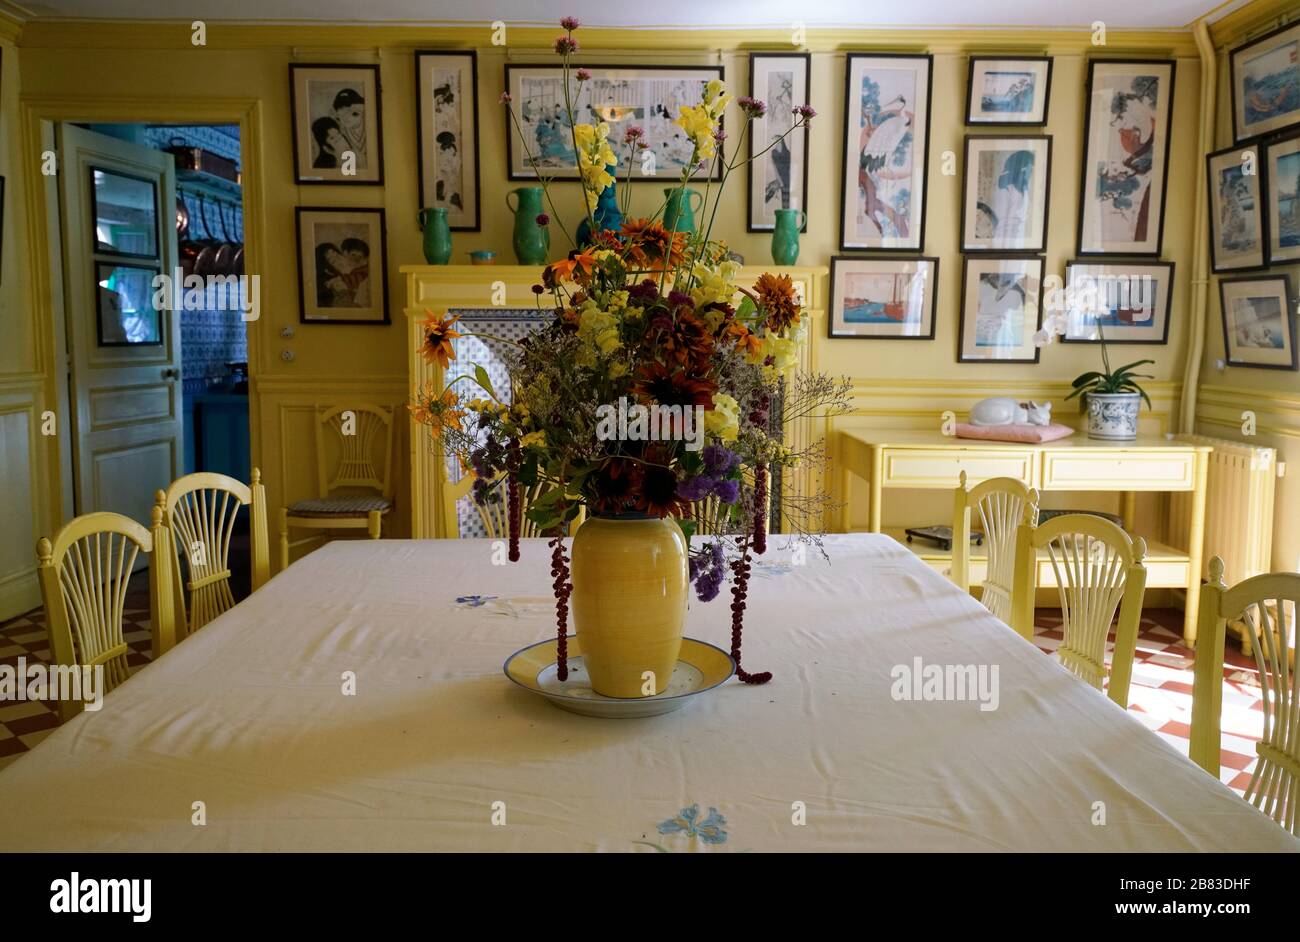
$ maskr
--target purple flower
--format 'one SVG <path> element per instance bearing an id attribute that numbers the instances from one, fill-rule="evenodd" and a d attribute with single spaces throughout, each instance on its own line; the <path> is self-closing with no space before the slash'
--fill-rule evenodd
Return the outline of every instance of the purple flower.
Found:
<path id="1" fill-rule="evenodd" d="M 540 284 L 533 284 L 532 289 L 533 293 L 539 295 L 543 294 L 545 290 L 544 286 Z"/>
<path id="2" fill-rule="evenodd" d="M 628 142 L 636 141 L 644 136 L 644 129 L 639 126 L 633 125 L 626 128 L 624 135 L 624 140 Z"/>
<path id="3" fill-rule="evenodd" d="M 748 117 L 755 118 L 763 117 L 766 113 L 767 108 L 766 104 L 762 101 L 749 96 L 743 96 L 737 100 L 737 104 Z"/>
<path id="4" fill-rule="evenodd" d="M 560 36 L 555 41 L 554 48 L 556 53 L 562 55 L 571 55 L 579 50 L 579 43 L 575 40 L 568 36 Z"/>
<path id="5" fill-rule="evenodd" d="M 591 79 L 591 75 L 590 71 L 584 68 L 580 68 L 575 72 L 577 81 L 584 82 Z"/>
<path id="6" fill-rule="evenodd" d="M 714 141 L 719 144 L 723 143 L 726 139 L 726 132 L 721 127 L 714 133 L 713 137 Z"/>
<path id="7" fill-rule="evenodd" d="M 678 290 L 671 290 L 667 299 L 670 305 L 674 307 L 684 306 L 693 307 L 693 303 L 689 294 Z"/>
<path id="8" fill-rule="evenodd" d="M 500 103 L 507 104 L 512 101 L 512 95 L 508 92 L 502 92 L 499 99 Z"/>
<path id="9" fill-rule="evenodd" d="M 714 492 L 723 503 L 728 504 L 734 504 L 739 498 L 739 482 L 733 479 L 725 479 L 717 482 L 713 489 Z"/>
<path id="10" fill-rule="evenodd" d="M 566 16 L 560 21 L 560 25 L 567 31 L 571 32 L 579 28 L 581 24 L 580 20 L 578 18 L 571 16 Z"/>
<path id="11" fill-rule="evenodd" d="M 806 104 L 795 107 L 793 113 L 801 117 L 806 121 L 811 120 L 818 113 L 810 106 Z"/>
<path id="12" fill-rule="evenodd" d="M 693 502 L 701 500 L 708 496 L 714 489 L 718 482 L 713 478 L 702 475 L 680 482 L 677 488 L 677 494 L 685 500 Z"/>
<path id="13" fill-rule="evenodd" d="M 656 282 L 652 279 L 647 278 L 637 285 L 629 290 L 629 297 L 643 302 L 657 300 L 659 296 L 658 288 Z"/>
<path id="14" fill-rule="evenodd" d="M 738 466 L 740 458 L 737 454 L 720 445 L 709 445 L 704 448 L 702 456 L 706 470 L 712 475 L 718 476 L 726 474 Z"/>
<path id="15" fill-rule="evenodd" d="M 537 215 L 535 220 L 538 226 L 545 226 L 549 224 L 549 215 L 544 212 Z"/>

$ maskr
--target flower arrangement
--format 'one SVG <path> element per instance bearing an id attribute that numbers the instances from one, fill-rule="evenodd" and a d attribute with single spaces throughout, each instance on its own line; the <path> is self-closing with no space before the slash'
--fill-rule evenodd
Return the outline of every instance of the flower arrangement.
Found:
<path id="1" fill-rule="evenodd" d="M 771 673 L 749 674 L 740 667 L 741 636 L 751 558 L 765 550 L 769 507 L 774 504 L 795 536 L 815 541 L 829 498 L 768 487 L 772 472 L 823 459 L 820 443 L 796 453 L 781 440 L 782 422 L 846 409 L 848 381 L 796 372 L 799 343 L 807 327 L 791 278 L 766 273 L 751 286 L 736 285 L 739 265 L 710 233 L 725 179 L 745 161 L 727 150 L 720 122 L 731 97 L 717 80 L 707 84 L 698 105 L 682 107 L 676 120 L 694 149 L 677 185 L 684 188 L 695 170 L 711 163 L 723 181 L 704 201 L 708 227 L 700 234 L 672 231 L 661 219 L 663 204 L 648 218 L 626 218 L 619 231 L 599 230 L 592 213 L 618 165 L 606 124 L 582 125 L 574 118 L 588 74 L 571 66 L 579 23 L 568 17 L 555 49 L 564 62 L 565 102 L 590 238 L 585 244 L 570 237 L 546 177 L 541 178 L 549 210 L 537 222 L 558 226 L 572 247 L 565 257 L 546 266 L 532 291 L 548 316 L 540 329 L 518 343 L 491 337 L 507 349 L 510 390 L 496 390 L 482 366 L 442 387 L 421 389 L 410 409 L 446 454 L 455 454 L 474 481 L 471 495 L 480 505 L 506 499 L 512 561 L 518 558 L 522 487 L 536 493 L 526 518 L 550 538 L 559 643 L 559 677 L 565 678 L 565 629 L 570 586 L 562 534 L 580 514 L 675 517 L 690 542 L 689 573 L 699 600 L 713 600 L 732 579 L 733 653 L 740 679 L 761 684 Z M 446 369 L 454 357 L 457 318 L 431 312 L 424 326 L 423 356 Z M 638 128 L 624 132 L 627 159 L 646 142 Z M 763 103 L 747 99 L 739 103 L 747 120 L 764 112 Z M 805 125 L 815 112 L 801 105 L 789 134 Z"/>

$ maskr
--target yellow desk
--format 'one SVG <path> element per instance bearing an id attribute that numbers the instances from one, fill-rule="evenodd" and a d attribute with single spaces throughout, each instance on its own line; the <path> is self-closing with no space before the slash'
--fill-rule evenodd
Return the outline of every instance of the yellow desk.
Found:
<path id="1" fill-rule="evenodd" d="M 954 489 L 964 469 L 970 486 L 992 477 L 1013 477 L 1040 491 L 1092 491 L 1119 492 L 1122 496 L 1122 517 L 1132 526 L 1136 492 L 1188 491 L 1192 493 L 1188 548 L 1172 548 L 1150 539 L 1149 587 L 1183 588 L 1186 592 L 1184 638 L 1190 646 L 1195 642 L 1195 622 L 1201 581 L 1208 458 L 1213 449 L 1206 445 L 1147 436 L 1132 442 L 1110 443 L 1089 439 L 1083 434 L 1044 444 L 999 443 L 955 438 L 927 430 L 851 429 L 841 431 L 838 446 L 841 469 L 842 530 L 850 531 L 850 499 L 855 475 L 867 481 L 869 492 L 869 532 L 881 532 L 884 488 Z M 946 572 L 952 554 L 926 546 L 905 544 L 932 567 Z M 974 546 L 971 557 L 973 582 L 985 560 Z"/>

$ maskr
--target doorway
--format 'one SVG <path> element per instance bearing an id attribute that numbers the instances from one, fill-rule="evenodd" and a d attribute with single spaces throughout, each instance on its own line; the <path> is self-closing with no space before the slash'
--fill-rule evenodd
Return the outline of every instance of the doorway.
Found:
<path id="1" fill-rule="evenodd" d="M 200 470 L 250 480 L 249 396 L 247 323 L 249 302 L 244 266 L 240 127 L 232 125 L 189 125 L 130 123 L 63 123 L 56 126 L 60 164 L 60 260 L 62 265 L 68 396 L 72 425 L 67 457 L 72 469 L 72 514 L 114 510 L 148 526 L 157 491 L 183 475 Z M 231 545 L 232 569 L 245 577 L 246 520 Z"/>

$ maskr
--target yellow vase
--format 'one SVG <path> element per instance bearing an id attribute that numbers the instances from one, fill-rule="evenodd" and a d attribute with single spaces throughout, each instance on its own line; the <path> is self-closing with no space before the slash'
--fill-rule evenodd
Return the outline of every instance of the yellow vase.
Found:
<path id="1" fill-rule="evenodd" d="M 574 537 L 571 568 L 573 617 L 584 663 L 594 691 L 607 697 L 638 698 L 660 692 L 667 687 L 679 655 L 689 586 L 686 542 L 682 531 L 672 519 L 607 518 L 588 517 Z"/>

